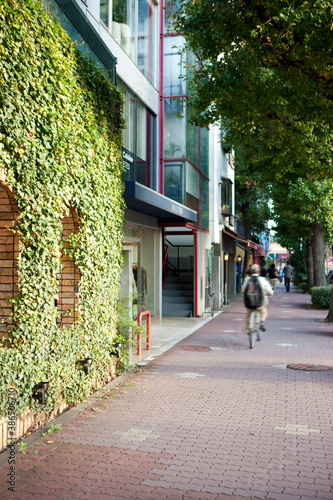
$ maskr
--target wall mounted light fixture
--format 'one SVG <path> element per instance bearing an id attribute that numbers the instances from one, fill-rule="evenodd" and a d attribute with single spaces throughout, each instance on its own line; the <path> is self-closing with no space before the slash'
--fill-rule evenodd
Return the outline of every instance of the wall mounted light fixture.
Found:
<path id="1" fill-rule="evenodd" d="M 39 404 L 44 405 L 45 403 L 45 393 L 47 390 L 49 386 L 49 382 L 39 382 L 41 383 L 37 383 L 33 388 L 33 393 L 32 397 L 37 400 L 38 400 Z"/>
<path id="2" fill-rule="evenodd" d="M 117 357 L 120 358 L 120 349 L 122 346 L 122 344 L 120 343 L 115 343 L 113 344 L 112 344 L 115 349 L 116 349 L 117 353 Z M 112 352 L 111 354 L 113 354 Z"/>
<path id="3" fill-rule="evenodd" d="M 81 364 L 85 373 L 88 375 L 90 374 L 91 365 L 93 361 L 93 359 L 91 358 L 86 358 L 79 361 Z"/>

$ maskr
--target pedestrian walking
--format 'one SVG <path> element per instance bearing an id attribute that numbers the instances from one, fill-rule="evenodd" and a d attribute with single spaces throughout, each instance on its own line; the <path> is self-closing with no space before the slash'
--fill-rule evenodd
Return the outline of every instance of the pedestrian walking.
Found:
<path id="1" fill-rule="evenodd" d="M 279 275 L 275 267 L 275 265 L 276 264 L 272 263 L 268 270 L 268 275 L 271 287 L 274 293 L 276 287 L 277 281 L 279 277 Z"/>
<path id="2" fill-rule="evenodd" d="M 293 275 L 293 267 L 289 265 L 291 264 L 287 260 L 287 264 L 284 268 L 285 285 L 286 291 L 288 294 L 290 291 L 290 287 L 291 279 Z"/>
<path id="3" fill-rule="evenodd" d="M 261 270 L 260 266 L 256 264 L 253 264 L 250 269 L 250 276 L 246 277 L 243 284 L 242 289 L 242 294 L 246 292 L 247 285 L 252 277 L 257 277 L 257 279 L 263 295 L 263 300 L 262 304 L 258 309 L 260 316 L 260 327 L 259 327 L 261 331 L 266 331 L 265 322 L 267 315 L 267 308 L 268 300 L 267 296 L 272 296 L 274 292 L 268 282 L 264 277 L 260 276 Z M 253 309 L 247 308 L 246 324 L 246 328 L 248 335 L 250 332 L 250 320 Z"/>

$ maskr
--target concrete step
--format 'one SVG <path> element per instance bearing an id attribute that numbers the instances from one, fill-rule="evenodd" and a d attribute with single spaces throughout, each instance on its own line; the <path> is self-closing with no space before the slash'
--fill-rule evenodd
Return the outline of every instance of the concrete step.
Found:
<path id="1" fill-rule="evenodd" d="M 167 280 L 164 286 L 163 291 L 166 290 L 193 290 L 193 286 L 192 284 L 182 283 L 169 283 Z"/>
<path id="2" fill-rule="evenodd" d="M 172 301 L 174 302 L 163 302 L 163 305 L 162 303 L 163 310 L 172 309 L 186 309 L 191 310 L 193 306 L 192 302 L 184 302 L 176 301 L 178 302 Z"/>
<path id="3" fill-rule="evenodd" d="M 193 312 L 186 309 L 183 310 L 179 309 L 170 309 L 164 310 L 164 307 L 163 310 L 162 315 L 165 316 L 187 317 L 191 317 Z"/>
<path id="4" fill-rule="evenodd" d="M 193 287 L 193 276 L 186 277 L 174 276 L 168 276 L 166 282 L 171 283 L 183 284 L 187 283 L 192 285 Z"/>
<path id="5" fill-rule="evenodd" d="M 184 296 L 184 294 L 179 295 L 175 295 L 174 293 L 167 295 L 163 293 L 162 297 L 162 301 L 163 305 L 166 304 L 173 304 L 182 303 L 180 304 L 188 303 L 192 303 L 192 292 L 188 295 Z"/>
<path id="6" fill-rule="evenodd" d="M 170 296 L 173 297 L 192 297 L 193 295 L 193 290 L 191 289 L 182 289 L 184 290 L 175 289 L 169 288 L 171 289 L 163 289 L 162 296 L 162 298 Z"/>

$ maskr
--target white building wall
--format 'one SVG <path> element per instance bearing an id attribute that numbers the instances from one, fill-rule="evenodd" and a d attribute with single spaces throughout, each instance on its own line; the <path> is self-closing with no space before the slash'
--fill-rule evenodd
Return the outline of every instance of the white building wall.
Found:
<path id="1" fill-rule="evenodd" d="M 210 128 L 209 141 L 209 154 L 210 176 L 210 185 L 209 189 L 210 201 L 210 230 L 212 243 L 220 243 L 220 234 L 222 221 L 221 210 L 221 186 L 219 183 L 221 180 L 224 158 L 223 160 L 222 150 L 220 142 L 220 130 L 216 125 Z"/>
<path id="2" fill-rule="evenodd" d="M 198 252 L 197 259 L 198 267 L 197 271 L 198 285 L 197 298 L 198 296 L 198 302 L 197 306 L 198 310 L 198 315 L 201 316 L 205 312 L 206 308 L 205 300 L 206 298 L 206 288 L 208 284 L 207 267 L 207 254 L 211 247 L 211 239 L 210 234 L 201 231 L 197 231 L 197 242 Z"/>

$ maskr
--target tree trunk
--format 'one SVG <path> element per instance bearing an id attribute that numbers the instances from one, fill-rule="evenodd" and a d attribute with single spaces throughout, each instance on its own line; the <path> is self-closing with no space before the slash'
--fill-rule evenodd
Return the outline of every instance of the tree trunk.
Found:
<path id="1" fill-rule="evenodd" d="M 243 282 L 245 278 L 246 277 L 246 273 L 249 267 L 250 251 L 251 253 L 250 247 L 246 246 L 245 249 L 245 253 L 243 265 Z M 249 225 L 245 223 L 245 217 L 243 213 L 244 234 L 245 237 L 248 241 L 250 238 L 250 227 Z"/>
<path id="2" fill-rule="evenodd" d="M 325 257 L 324 228 L 315 221 L 312 224 L 312 239 L 313 261 L 314 286 L 322 286 L 326 285 L 325 274 L 325 267 L 324 263 Z"/>
<path id="3" fill-rule="evenodd" d="M 250 248 L 246 246 L 245 251 L 243 266 L 243 282 L 245 278 L 246 277 L 246 273 L 249 267 L 249 266 Z"/>
<path id="4" fill-rule="evenodd" d="M 330 301 L 330 305 L 327 317 L 326 317 L 325 321 L 329 323 L 333 323 L 333 285 L 332 288 Z"/>
<path id="5" fill-rule="evenodd" d="M 308 285 L 309 289 L 314 286 L 314 277 L 313 260 L 313 256 L 312 245 L 311 241 L 308 240 L 306 243 L 306 259 L 307 277 Z"/>

